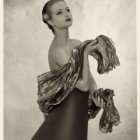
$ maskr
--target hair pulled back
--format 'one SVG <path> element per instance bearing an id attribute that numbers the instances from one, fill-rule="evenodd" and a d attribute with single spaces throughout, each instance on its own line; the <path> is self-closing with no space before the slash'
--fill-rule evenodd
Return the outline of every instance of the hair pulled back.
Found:
<path id="1" fill-rule="evenodd" d="M 53 33 L 54 35 L 55 33 L 53 26 L 49 24 L 47 20 L 51 19 L 52 17 L 50 7 L 55 3 L 59 1 L 65 1 L 63 0 L 49 0 L 44 6 L 42 10 L 42 19 L 44 23 L 48 25 L 48 27 Z"/>

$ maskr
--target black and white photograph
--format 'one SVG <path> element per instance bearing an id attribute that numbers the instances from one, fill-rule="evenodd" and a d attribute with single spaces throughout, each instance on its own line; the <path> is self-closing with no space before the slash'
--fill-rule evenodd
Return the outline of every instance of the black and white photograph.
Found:
<path id="1" fill-rule="evenodd" d="M 138 56 L 137 37 L 137 2 L 133 0 L 52 0 L 5 0 L 3 2 L 3 139 L 6 140 L 138 140 L 138 88 L 137 61 Z"/>

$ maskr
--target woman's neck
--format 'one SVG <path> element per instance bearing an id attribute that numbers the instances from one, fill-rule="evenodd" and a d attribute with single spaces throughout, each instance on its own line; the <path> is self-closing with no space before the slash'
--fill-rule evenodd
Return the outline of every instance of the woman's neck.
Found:
<path id="1" fill-rule="evenodd" d="M 54 40 L 56 44 L 63 47 L 64 46 L 68 45 L 69 43 L 69 30 L 67 29 L 60 29 L 62 30 L 57 30 L 55 33 Z"/>

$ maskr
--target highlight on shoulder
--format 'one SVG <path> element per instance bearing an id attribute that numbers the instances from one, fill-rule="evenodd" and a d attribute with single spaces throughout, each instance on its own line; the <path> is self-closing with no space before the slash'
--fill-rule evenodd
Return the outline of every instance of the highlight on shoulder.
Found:
<path id="1" fill-rule="evenodd" d="M 80 40 L 76 39 L 71 39 L 71 41 L 73 45 L 74 49 L 76 47 L 80 47 L 82 42 Z"/>

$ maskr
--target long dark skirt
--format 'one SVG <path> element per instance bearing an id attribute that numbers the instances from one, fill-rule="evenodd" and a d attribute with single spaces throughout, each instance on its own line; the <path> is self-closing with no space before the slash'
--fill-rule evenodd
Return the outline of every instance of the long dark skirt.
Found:
<path id="1" fill-rule="evenodd" d="M 69 96 L 59 105 L 53 110 L 52 111 L 47 118 L 42 124 L 41 126 L 35 134 L 32 139 L 33 140 L 87 140 L 88 119 L 88 92 L 84 92 L 79 90 L 80 89 L 75 88 Z"/>

